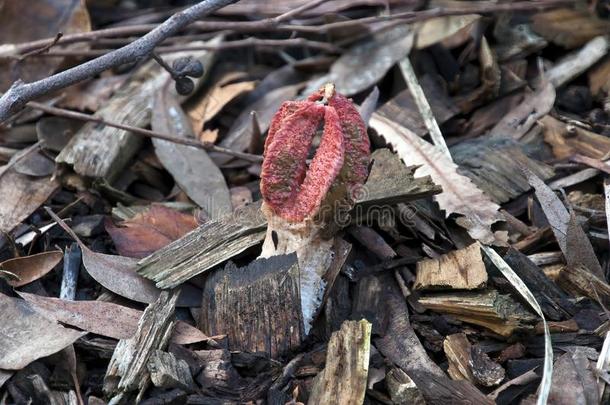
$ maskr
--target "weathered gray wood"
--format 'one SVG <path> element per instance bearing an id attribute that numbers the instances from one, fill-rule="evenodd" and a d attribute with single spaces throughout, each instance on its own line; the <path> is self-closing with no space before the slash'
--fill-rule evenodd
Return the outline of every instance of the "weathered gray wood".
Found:
<path id="1" fill-rule="evenodd" d="M 371 329 L 371 324 L 364 319 L 359 321 L 345 321 L 339 331 L 333 333 L 328 344 L 325 368 L 315 377 L 308 401 L 308 405 L 329 404 L 359 405 L 363 403 L 366 390 L 369 364 Z"/>
<path id="2" fill-rule="evenodd" d="M 151 255 L 139 261 L 138 273 L 154 281 L 159 288 L 172 288 L 201 273 L 227 260 L 262 241 L 265 237 L 266 221 L 260 210 L 260 202 L 256 202 L 223 218 L 206 223 Z M 406 168 L 398 157 L 386 148 L 373 152 L 373 165 L 369 178 L 357 199 L 357 203 L 351 213 L 353 221 L 366 215 L 370 210 L 397 203 L 409 201 L 439 193 L 441 188 L 436 186 L 429 177 L 413 178 L 414 168 Z"/>
<path id="3" fill-rule="evenodd" d="M 111 398 L 109 404 L 119 404 L 138 403 L 150 382 L 150 377 L 147 367 L 151 355 L 157 350 L 164 349 L 169 342 L 174 326 L 174 310 L 180 291 L 172 291 L 163 291 L 157 300 L 146 308 L 141 318 L 135 336 L 129 339 L 120 340 L 116 347 L 107 369 L 103 388 L 106 395 Z M 134 401 L 133 394 L 137 394 Z"/>
<path id="4" fill-rule="evenodd" d="M 189 366 L 186 361 L 177 359 L 173 354 L 159 350 L 155 350 L 151 355 L 147 367 L 153 384 L 157 387 L 168 389 L 175 388 L 180 388 L 188 392 L 192 391 L 196 388 L 190 372 Z"/>
<path id="5" fill-rule="evenodd" d="M 524 151 L 524 146 L 514 141 L 506 139 L 477 139 L 462 142 L 450 148 L 453 159 L 459 166 L 458 172 L 468 177 L 481 189 L 497 203 L 504 203 L 523 194 L 531 188 L 526 176 L 522 172 L 521 167 L 526 167 L 542 179 L 546 180 L 554 175 L 553 168 L 528 156 Z"/>
<path id="6" fill-rule="evenodd" d="M 425 401 L 421 393 L 411 378 L 402 370 L 400 368 L 394 367 L 386 374 L 386 382 L 387 388 L 393 403 L 399 405 L 425 405 Z"/>
<path id="7" fill-rule="evenodd" d="M 297 348 L 305 337 L 299 289 L 299 268 L 295 254 L 274 256 L 267 259 L 257 259 L 246 267 L 238 268 L 231 263 L 210 275 L 204 285 L 200 323 L 200 329 L 211 336 L 222 334 L 227 334 L 229 349 L 253 352 L 265 352 L 273 358 L 277 358 Z"/>

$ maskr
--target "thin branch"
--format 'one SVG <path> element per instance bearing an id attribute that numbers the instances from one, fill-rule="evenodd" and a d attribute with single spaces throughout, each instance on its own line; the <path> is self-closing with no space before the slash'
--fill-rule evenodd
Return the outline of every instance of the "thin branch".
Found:
<path id="1" fill-rule="evenodd" d="M 77 112 L 60 108 L 48 106 L 41 103 L 30 101 L 27 106 L 44 112 L 53 115 L 88 122 L 92 122 L 129 131 L 136 134 L 150 138 L 155 138 L 164 140 L 175 143 L 229 155 L 238 158 L 255 163 L 262 163 L 262 156 L 233 150 L 215 145 L 209 142 L 202 142 L 194 139 L 180 138 L 171 135 L 124 124 L 108 121 L 96 116 Z"/>
<path id="2" fill-rule="evenodd" d="M 131 62 L 142 60 L 148 56 L 160 42 L 176 33 L 189 24 L 229 4 L 234 3 L 239 0 L 206 0 L 198 3 L 193 6 L 175 14 L 163 23 L 139 39 L 123 47 L 92 60 L 33 83 L 24 83 L 20 81 L 15 82 L 11 87 L 0 99 L 0 122 L 4 121 L 24 106 L 29 101 L 41 96 L 66 87 L 84 80 L 111 68 Z"/>
<path id="3" fill-rule="evenodd" d="M 206 32 L 213 31 L 258 32 L 270 31 L 312 33 L 324 34 L 331 30 L 393 20 L 399 20 L 405 23 L 420 21 L 443 16 L 470 14 L 476 13 L 485 14 L 508 11 L 534 11 L 555 8 L 575 4 L 577 0 L 540 0 L 538 1 L 519 1 L 510 3 L 466 5 L 458 9 L 454 8 L 436 8 L 428 10 L 412 11 L 385 16 L 367 17 L 313 26 L 281 24 L 277 23 L 286 21 L 286 16 L 295 17 L 296 9 L 277 17 L 254 21 L 196 21 L 188 26 L 191 28 Z M 56 45 L 64 45 L 79 42 L 94 41 L 103 38 L 121 37 L 144 34 L 156 28 L 158 24 L 140 24 L 127 26 L 102 29 L 88 32 L 63 35 Z M 55 38 L 48 38 L 19 44 L 10 44 L 0 45 L 0 57 L 10 57 L 39 48 L 46 46 L 53 42 Z M 321 0 L 316 0 L 298 8 L 301 12 L 314 7 Z M 312 6 L 303 9 L 307 5 Z"/>

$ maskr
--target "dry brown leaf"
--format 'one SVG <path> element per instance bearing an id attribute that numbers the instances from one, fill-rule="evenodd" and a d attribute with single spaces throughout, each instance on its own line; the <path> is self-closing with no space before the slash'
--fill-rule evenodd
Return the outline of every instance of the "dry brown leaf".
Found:
<path id="1" fill-rule="evenodd" d="M 57 298 L 46 297 L 22 292 L 18 292 L 35 310 L 47 318 L 97 334 L 117 339 L 127 339 L 133 337 L 143 312 L 135 309 L 109 302 L 97 301 L 70 301 Z M 209 340 L 205 334 L 192 326 L 182 321 L 178 321 L 172 336 L 172 342 L 179 344 L 189 344 Z"/>
<path id="2" fill-rule="evenodd" d="M 550 82 L 546 82 L 539 90 L 526 96 L 518 106 L 505 114 L 503 118 L 492 128 L 489 135 L 495 137 L 501 137 L 519 139 L 535 124 L 537 120 L 546 115 L 552 108 L 556 97 L 555 89 Z"/>
<path id="3" fill-rule="evenodd" d="M 582 227 L 573 220 L 562 202 L 557 196 L 554 191 L 539 178 L 529 170 L 524 168 L 524 172 L 531 186 L 534 187 L 536 196 L 545 215 L 568 264 L 573 267 L 577 265 L 583 265 L 587 267 L 590 272 L 602 280 L 605 280 L 604 274 L 590 242 Z"/>
<path id="4" fill-rule="evenodd" d="M 503 231 L 492 231 L 491 227 L 496 222 L 504 220 L 502 216 L 498 211 L 499 206 L 493 202 L 468 178 L 457 172 L 458 166 L 442 152 L 407 129 L 397 124 L 390 119 L 374 113 L 370 121 L 370 126 L 389 143 L 407 165 L 423 165 L 415 173 L 419 175 L 430 175 L 435 183 L 442 187 L 443 192 L 434 197 L 441 208 L 445 210 L 447 216 L 454 213 L 462 215 L 455 220 L 458 224 L 466 229 L 472 238 L 486 244 L 491 244 L 503 246 L 507 244 L 507 233 Z"/>
<path id="5" fill-rule="evenodd" d="M 0 369 L 18 370 L 23 368 L 36 359 L 50 355 L 64 349 L 86 333 L 63 327 L 54 322 L 48 320 L 31 309 L 27 303 L 20 299 L 9 297 L 0 293 L 0 321 L 3 331 L 0 335 Z"/>
<path id="6" fill-rule="evenodd" d="M 175 143 L 160 139 L 152 139 L 155 153 L 163 165 L 172 175 L 179 187 L 213 219 L 221 217 L 232 211 L 230 196 L 227 184 L 222 173 L 209 156 L 205 150 Z M 155 98 L 151 125 L 153 130 L 164 133 L 170 133 L 179 138 L 191 139 L 195 137 L 189 120 L 175 96 L 169 92 L 161 91 Z M 146 255 L 149 253 L 141 252 L 140 254 Z M 151 248 L 158 244 L 151 244 Z M 134 257 L 145 257 L 143 256 L 136 256 L 128 255 Z M 163 215 L 159 211 L 157 215 Z"/>
<path id="7" fill-rule="evenodd" d="M 231 101 L 240 95 L 253 90 L 256 85 L 256 81 L 243 81 L 235 83 L 226 83 L 224 77 L 217 82 L 195 106 L 187 112 L 191 121 L 193 129 L 196 135 L 200 134 L 203 130 L 204 125 L 213 118 Z"/>
<path id="8" fill-rule="evenodd" d="M 456 15 L 439 17 L 426 20 L 416 25 L 415 32 L 416 37 L 414 46 L 418 49 L 422 49 L 446 40 L 450 40 L 454 36 L 459 36 L 462 41 L 453 41 L 452 46 L 460 46 L 468 37 L 468 35 L 458 35 L 464 30 L 467 34 L 471 27 L 482 17 L 475 14 L 468 14 L 466 15 Z"/>
<path id="9" fill-rule="evenodd" d="M 122 222 L 117 226 L 110 221 L 106 221 L 106 229 L 110 235 L 120 255 L 133 258 L 143 258 L 184 235 L 198 226 L 197 218 L 193 215 L 187 214 L 154 203 L 149 209 L 138 214 L 132 218 Z"/>
<path id="10" fill-rule="evenodd" d="M 129 76 L 125 74 L 123 75 L 113 75 L 103 76 L 97 79 L 81 83 L 68 87 L 65 91 L 65 96 L 57 104 L 64 108 L 96 112 L 112 95 L 117 90 L 125 83 Z"/>
<path id="11" fill-rule="evenodd" d="M 132 258 L 95 252 L 86 247 L 75 233 L 58 217 L 51 210 L 46 209 L 50 216 L 78 243 L 82 253 L 83 265 L 92 278 L 107 289 L 121 296 L 138 302 L 147 303 L 155 302 L 161 292 L 151 281 L 139 275 L 136 271 L 137 260 Z M 186 283 L 182 288 L 182 292 L 178 300 L 178 306 L 200 306 L 201 294 L 200 290 Z"/>
<path id="12" fill-rule="evenodd" d="M 33 2 L 24 3 L 20 1 L 6 1 L 0 2 L 0 36 L 4 45 L 0 45 L 0 56 L 10 56 L 13 52 L 12 45 L 26 42 L 53 37 L 59 32 L 66 34 L 91 31 L 91 26 L 89 16 L 84 0 L 40 0 Z M 25 60 L 19 60 L 15 58 L 3 58 L 0 62 L 0 92 L 5 91 L 15 81 L 20 79 L 26 82 L 31 82 L 47 76 L 58 68 L 63 61 L 63 57 L 46 57 L 44 58 L 29 58 Z M 70 46 L 82 49 L 86 44 L 82 43 Z"/>
<path id="13" fill-rule="evenodd" d="M 0 263 L 0 269 L 8 271 L 18 276 L 20 280 L 12 281 L 8 281 L 9 285 L 16 287 L 20 287 L 38 279 L 42 277 L 52 270 L 63 258 L 63 252 L 60 250 L 40 253 L 29 256 L 13 258 Z"/>
<path id="14" fill-rule="evenodd" d="M 0 168 L 0 194 L 2 197 L 0 201 L 0 233 L 5 232 L 9 232 L 42 205 L 59 186 L 59 183 L 49 177 L 40 177 L 36 178 L 21 174 L 11 169 L 2 174 Z"/>
<path id="15" fill-rule="evenodd" d="M 534 14 L 532 18 L 534 31 L 549 41 L 569 49 L 578 47 L 584 44 L 596 36 L 607 34 L 610 30 L 610 22 L 608 21 L 599 19 L 590 12 L 582 10 L 563 8 Z"/>

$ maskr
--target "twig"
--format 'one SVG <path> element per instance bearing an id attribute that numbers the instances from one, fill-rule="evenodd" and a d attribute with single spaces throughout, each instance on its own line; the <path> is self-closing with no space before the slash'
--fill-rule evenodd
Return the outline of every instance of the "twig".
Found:
<path id="1" fill-rule="evenodd" d="M 425 95 L 417 79 L 415 72 L 408 56 L 401 60 L 400 64 L 401 71 L 426 126 L 434 144 L 437 147 L 452 160 L 451 155 L 440 129 Z"/>
<path id="2" fill-rule="evenodd" d="M 203 142 L 193 139 L 177 138 L 169 134 L 162 133 L 133 126 L 108 121 L 94 115 L 90 115 L 50 106 L 32 101 L 27 104 L 29 107 L 37 109 L 49 114 L 88 122 L 92 122 L 117 128 L 132 132 L 136 134 L 151 138 L 156 138 L 179 144 L 195 147 L 197 148 L 229 155 L 255 163 L 262 163 L 262 156 L 241 152 L 218 146 L 208 142 Z"/>
<path id="3" fill-rule="evenodd" d="M 204 0 L 189 8 L 175 14 L 163 23 L 139 39 L 123 47 L 92 60 L 33 83 L 24 83 L 20 80 L 14 83 L 11 87 L 0 99 L 0 123 L 25 106 L 28 101 L 87 79 L 111 68 L 131 62 L 143 60 L 151 53 L 157 44 L 176 33 L 189 24 L 224 6 L 234 3 L 239 0 Z"/>
<path id="4" fill-rule="evenodd" d="M 195 45 L 183 45 L 161 46 L 155 48 L 155 52 L 160 53 L 169 53 L 208 50 L 219 50 L 240 48 L 247 47 L 277 47 L 281 48 L 288 47 L 304 47 L 321 50 L 330 53 L 339 53 L 341 48 L 329 43 L 309 40 L 302 38 L 276 39 L 262 39 L 251 37 L 245 39 L 225 42 L 217 44 Z M 86 57 L 94 57 L 102 55 L 112 51 L 108 49 L 96 49 L 94 50 L 62 50 L 39 54 L 34 56 L 45 57 L 69 56 Z"/>
<path id="5" fill-rule="evenodd" d="M 490 4 L 476 4 L 465 6 L 459 9 L 445 8 L 438 8 L 427 10 L 406 12 L 393 15 L 373 17 L 368 17 L 313 26 L 299 25 L 277 24 L 287 20 L 287 15 L 291 18 L 295 17 L 297 11 L 301 12 L 313 7 L 322 1 L 315 0 L 310 3 L 296 9 L 277 17 L 254 21 L 198 21 L 191 23 L 188 27 L 202 31 L 260 32 L 269 31 L 295 32 L 324 34 L 333 29 L 350 27 L 392 20 L 400 20 L 404 23 L 422 21 L 437 17 L 477 13 L 484 14 L 507 11 L 530 11 L 555 8 L 577 3 L 575 0 L 518 1 L 510 3 Z M 63 45 L 77 42 L 92 41 L 103 38 L 123 37 L 133 35 L 145 34 L 158 27 L 158 24 L 140 24 L 128 26 L 109 28 L 82 33 L 77 33 L 64 35 L 56 44 Z M 46 46 L 53 42 L 55 38 L 49 38 L 18 44 L 6 44 L 0 46 L 0 57 L 13 56 Z"/>
<path id="6" fill-rule="evenodd" d="M 33 50 L 22 55 L 21 55 L 19 59 L 22 60 L 30 56 L 41 54 L 47 51 L 55 45 L 56 45 L 63 35 L 63 33 L 59 32 L 56 36 L 54 40 L 50 43 L 41 48 Z"/>

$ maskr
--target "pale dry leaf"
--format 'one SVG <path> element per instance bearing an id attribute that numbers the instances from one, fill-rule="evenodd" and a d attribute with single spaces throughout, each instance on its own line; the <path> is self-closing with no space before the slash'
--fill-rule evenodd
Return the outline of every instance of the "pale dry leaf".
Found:
<path id="1" fill-rule="evenodd" d="M 458 173 L 456 164 L 440 150 L 390 119 L 374 113 L 369 124 L 381 136 L 389 143 L 407 165 L 422 165 L 416 172 L 419 176 L 430 175 L 435 183 L 442 187 L 443 192 L 434 197 L 447 216 L 455 213 L 461 215 L 455 220 L 458 224 L 466 229 L 472 238 L 486 244 L 491 244 L 503 246 L 507 244 L 507 233 L 503 231 L 494 231 L 490 228 L 495 223 L 504 219 L 498 211 L 500 207 L 481 191 L 469 178 Z"/>
<path id="2" fill-rule="evenodd" d="M 152 139 L 156 154 L 163 165 L 172 175 L 175 181 L 186 194 L 205 211 L 208 216 L 213 219 L 220 217 L 232 211 L 230 195 L 226 182 L 221 171 L 208 155 L 205 150 L 175 143 L 160 139 Z M 168 92 L 159 92 L 155 98 L 151 125 L 153 130 L 160 132 L 173 134 L 179 138 L 191 139 L 195 137 L 191 124 L 175 96 Z"/>
<path id="3" fill-rule="evenodd" d="M 35 312 L 24 300 L 10 297 L 0 293 L 0 322 L 3 326 L 0 335 L 0 369 L 18 370 L 26 366 L 36 359 L 50 355 L 59 351 L 71 344 L 85 334 L 76 330 L 65 328 Z"/>
<path id="4" fill-rule="evenodd" d="M 63 253 L 60 249 L 55 251 L 44 252 L 28 256 L 10 259 L 0 263 L 0 269 L 10 272 L 18 277 L 18 280 L 12 281 L 8 281 L 9 285 L 16 287 L 20 287 L 38 279 L 50 272 L 63 258 Z"/>
<path id="5" fill-rule="evenodd" d="M 205 124 L 213 118 L 230 102 L 239 96 L 254 89 L 256 85 L 256 81 L 243 81 L 235 83 L 224 84 L 222 80 L 213 86 L 199 102 L 193 108 L 188 111 L 188 115 L 191 121 L 195 134 L 201 133 Z"/>
<path id="6" fill-rule="evenodd" d="M 482 17 L 475 14 L 468 14 L 464 15 L 455 15 L 432 18 L 417 24 L 415 30 L 415 48 L 422 49 L 443 41 L 449 39 L 463 30 L 467 30 L 477 21 Z"/>
<path id="7" fill-rule="evenodd" d="M 32 308 L 47 318 L 53 320 L 97 334 L 117 339 L 127 339 L 133 337 L 143 312 L 135 309 L 109 302 L 97 301 L 72 301 L 21 292 L 17 293 L 30 304 Z M 172 336 L 172 342 L 179 344 L 189 344 L 209 339 L 204 333 L 184 322 L 178 320 Z"/>
<path id="8" fill-rule="evenodd" d="M 376 84 L 391 68 L 395 64 L 409 54 L 413 41 L 413 35 L 410 28 L 406 24 L 376 35 L 363 42 L 358 43 L 341 55 L 331 66 L 329 74 L 311 82 L 303 93 L 309 94 L 315 91 L 325 83 L 329 82 L 334 83 L 338 92 L 347 96 L 352 96 Z"/>

